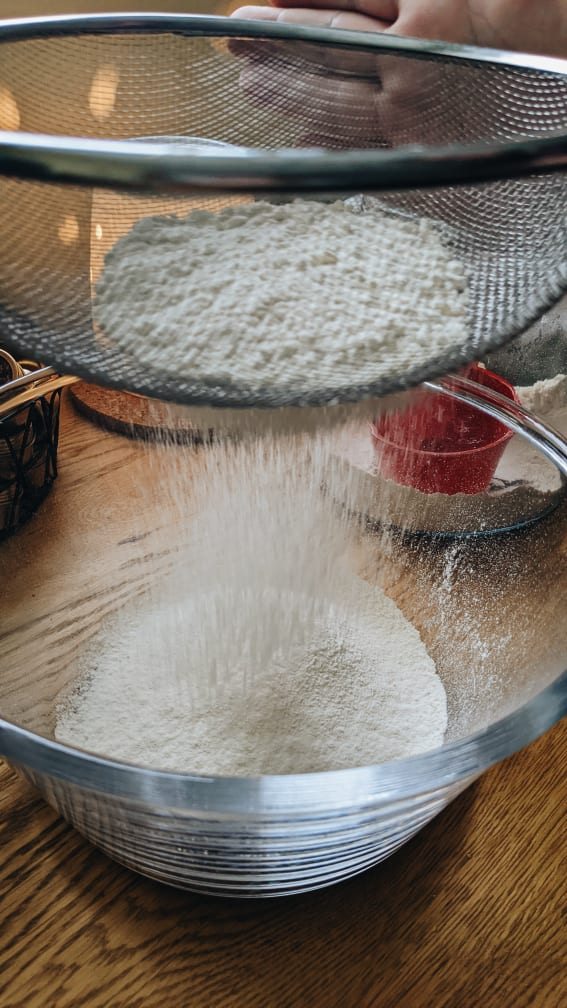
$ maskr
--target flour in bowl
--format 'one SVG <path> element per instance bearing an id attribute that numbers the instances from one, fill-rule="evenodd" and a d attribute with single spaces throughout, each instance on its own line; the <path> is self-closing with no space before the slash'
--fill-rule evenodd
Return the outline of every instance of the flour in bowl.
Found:
<path id="1" fill-rule="evenodd" d="M 467 295 L 464 268 L 454 257 L 439 228 L 426 220 L 415 220 L 373 209 L 361 212 L 348 204 L 298 200 L 281 204 L 254 202 L 226 208 L 217 213 L 199 209 L 185 217 L 159 216 L 141 219 L 110 249 L 96 289 L 95 318 L 109 340 L 146 366 L 203 383 L 225 383 L 248 388 L 333 389 L 374 383 L 393 373 L 406 374 L 416 367 L 467 343 Z"/>
<path id="2" fill-rule="evenodd" d="M 77 649 L 74 690 L 60 701 L 55 737 L 68 744 L 146 766 L 189 773 L 228 775 L 305 772 L 366 765 L 416 754 L 442 745 L 447 719 L 445 690 L 418 632 L 386 594 L 359 576 L 361 533 L 350 507 L 336 507 L 333 480 L 344 481 L 333 463 L 332 444 L 325 432 L 318 435 L 218 441 L 201 453 L 198 472 L 189 473 L 183 452 L 170 452 L 170 480 L 160 481 L 160 493 L 177 502 L 179 519 L 164 530 L 171 569 L 147 583 L 144 596 L 133 599 L 102 625 L 87 647 Z"/>
<path id="3" fill-rule="evenodd" d="M 441 746 L 447 724 L 446 692 L 416 629 L 384 593 L 361 584 L 360 589 L 367 602 L 366 611 L 355 618 L 334 606 L 315 614 L 300 639 L 278 648 L 262 670 L 247 676 L 242 657 L 224 677 L 223 689 L 209 693 L 198 689 L 183 697 L 179 683 L 190 675 L 191 660 L 199 651 L 195 630 L 201 626 L 214 601 L 199 595 L 184 599 L 182 608 L 171 599 L 159 608 L 145 606 L 107 626 L 84 655 L 82 676 L 75 691 L 59 706 L 55 736 L 63 743 L 148 767 L 194 774 L 238 776 L 325 771 L 378 763 L 412 755 Z M 278 600 L 259 593 L 249 610 L 239 611 L 236 598 L 225 599 L 236 620 L 246 620 L 246 611 L 258 626 Z M 168 661 L 164 661 L 163 643 L 166 632 L 171 643 Z"/>

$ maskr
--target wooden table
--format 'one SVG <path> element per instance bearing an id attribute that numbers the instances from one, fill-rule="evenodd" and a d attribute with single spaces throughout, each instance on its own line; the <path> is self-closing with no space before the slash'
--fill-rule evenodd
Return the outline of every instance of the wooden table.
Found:
<path id="1" fill-rule="evenodd" d="M 267 901 L 217 900 L 171 890 L 130 873 L 87 844 L 5 765 L 0 764 L 0 1008 L 114 1008 L 161 1005 L 171 1008 L 419 1008 L 524 1008 L 557 1008 L 567 1000 L 564 914 L 565 898 L 564 811 L 567 727 L 564 722 L 531 746 L 486 774 L 412 841 L 385 863 L 346 883 L 305 896 Z M 81 467 L 105 458 L 109 480 L 120 458 L 132 455 L 132 443 L 116 435 L 104 434 L 66 409 L 62 426 L 60 479 L 45 509 L 62 512 L 61 495 L 65 486 L 81 484 Z"/>

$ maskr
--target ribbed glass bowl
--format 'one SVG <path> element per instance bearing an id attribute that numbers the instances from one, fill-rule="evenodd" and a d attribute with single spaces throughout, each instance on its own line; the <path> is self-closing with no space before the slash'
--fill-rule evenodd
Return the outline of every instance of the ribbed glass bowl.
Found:
<path id="1" fill-rule="evenodd" d="M 433 752 L 380 765 L 309 774 L 238 778 L 190 776 L 125 764 L 56 743 L 54 736 L 57 701 L 73 680 L 78 655 L 105 617 L 140 592 L 159 567 L 171 561 L 178 498 L 163 492 L 168 473 L 185 474 L 188 495 L 206 448 L 136 443 L 84 426 L 68 437 L 81 442 L 81 472 L 62 457 L 62 474 L 56 490 L 34 522 L 3 546 L 2 608 L 4 628 L 0 653 L 0 754 L 35 786 L 55 809 L 92 843 L 129 868 L 167 884 L 206 893 L 246 897 L 296 893 L 337 882 L 380 862 L 419 830 L 486 769 L 532 741 L 560 719 L 567 709 L 567 628 L 564 616 L 567 593 L 567 511 L 561 494 L 554 499 L 555 507 L 506 532 L 477 534 L 405 534 L 398 529 L 362 530 L 360 549 L 370 569 L 381 569 L 385 588 L 417 626 L 446 686 L 449 722 L 445 743 Z M 530 432 L 531 446 L 545 466 L 545 436 Z"/>

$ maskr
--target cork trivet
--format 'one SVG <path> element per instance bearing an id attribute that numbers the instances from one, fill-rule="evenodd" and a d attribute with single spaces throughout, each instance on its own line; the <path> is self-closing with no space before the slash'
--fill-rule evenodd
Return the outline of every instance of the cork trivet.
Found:
<path id="1" fill-rule="evenodd" d="M 181 444 L 201 444 L 212 441 L 212 430 L 207 430 L 204 434 L 191 423 L 189 408 L 168 403 L 124 391 L 105 388 L 79 381 L 70 386 L 70 397 L 77 410 L 91 420 L 107 430 L 113 431 L 135 439 L 154 440 L 166 440 Z"/>

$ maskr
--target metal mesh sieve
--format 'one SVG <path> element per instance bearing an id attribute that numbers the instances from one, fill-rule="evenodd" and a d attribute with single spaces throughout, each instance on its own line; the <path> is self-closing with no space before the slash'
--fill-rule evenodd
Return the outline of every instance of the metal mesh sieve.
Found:
<path id="1" fill-rule="evenodd" d="M 559 299 L 567 285 L 567 62 L 365 34 L 180 15 L 114 15 L 4 22 L 0 25 L 0 216 L 3 235 L 0 251 L 0 330 L 4 345 L 82 377 L 161 398 L 202 405 L 243 407 L 348 403 L 401 390 L 482 357 L 521 332 Z M 284 370 L 273 385 L 238 384 L 229 374 L 198 380 L 178 367 L 173 349 L 152 365 L 120 347 L 96 322 L 95 293 L 108 250 L 142 217 L 164 214 L 184 216 L 199 208 L 213 209 L 258 198 L 279 201 L 299 196 L 326 201 L 357 195 L 360 213 L 376 207 L 434 221 L 452 254 L 463 263 L 470 283 L 465 340 L 415 360 L 383 360 L 374 380 L 358 384 L 349 371 L 319 361 L 312 375 L 290 381 Z M 349 279 L 329 270 L 319 280 L 318 298 L 328 302 Z M 341 300 L 345 329 L 356 329 L 361 305 Z M 210 268 L 222 276 L 226 271 L 221 244 Z M 198 308 L 187 322 L 187 342 L 199 326 Z M 194 145 L 193 136 L 238 148 Z M 372 245 L 364 253 L 372 265 Z"/>

